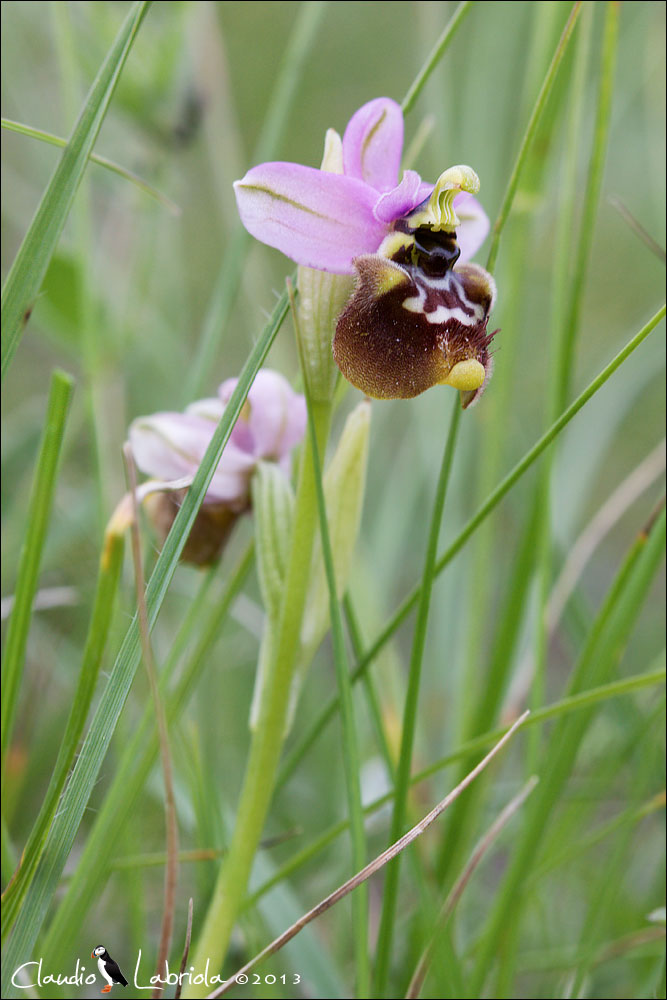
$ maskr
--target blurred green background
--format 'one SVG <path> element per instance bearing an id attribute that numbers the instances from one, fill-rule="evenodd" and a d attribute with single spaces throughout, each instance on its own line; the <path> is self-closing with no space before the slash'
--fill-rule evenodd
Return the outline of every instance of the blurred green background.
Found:
<path id="1" fill-rule="evenodd" d="M 154 3 L 130 56 L 95 150 L 141 175 L 178 205 L 178 214 L 99 165 L 90 166 L 15 360 L 3 399 L 3 596 L 12 594 L 51 369 L 58 365 L 75 375 L 77 386 L 39 588 L 67 588 L 60 606 L 34 614 L 5 812 L 16 846 L 23 844 L 45 789 L 75 685 L 104 525 L 125 489 L 120 450 L 131 419 L 157 410 L 178 409 L 238 373 L 292 267 L 275 251 L 252 245 L 229 321 L 215 332 L 214 357 L 196 386 L 193 366 L 212 295 L 237 225 L 231 184 L 250 166 L 299 6 L 296 2 Z M 558 83 L 534 156 L 523 178 L 498 259 L 496 375 L 479 407 L 464 416 L 440 548 L 548 424 L 546 401 L 552 355 L 554 241 L 564 154 L 564 91 Z M 618 197 L 658 243 L 664 246 L 665 72 L 664 3 L 623 4 L 607 164 L 583 305 L 571 396 L 575 396 L 662 304 L 665 266 L 631 230 L 611 200 Z M 480 200 L 493 220 L 544 72 L 570 8 L 568 3 L 478 2 L 406 123 L 406 145 L 423 127 L 429 132 L 414 166 L 431 181 L 451 163 L 471 163 L 481 178 Z M 381 94 L 400 100 L 453 10 L 449 3 L 336 2 L 325 10 L 275 157 L 318 166 L 326 127 L 341 130 L 357 106 Z M 421 574 L 427 526 L 449 407 L 447 393 L 435 390 L 411 402 L 375 402 L 364 518 L 351 591 L 368 640 Z M 536 482 L 534 471 L 511 494 L 480 534 L 436 584 L 426 655 L 416 765 L 424 766 L 458 745 L 463 711 L 483 679 Z M 256 581 L 252 578 L 213 651 L 194 699 L 173 733 L 183 847 L 219 846 L 234 806 L 248 744 L 246 723 L 261 617 Z M 664 415 L 664 327 L 652 335 L 566 430 L 559 443 L 551 487 L 555 572 L 587 523 L 612 492 L 662 440 Z M 3 6 L 3 116 L 65 137 L 129 4 L 5 2 Z M 665 787 L 656 693 L 607 705 L 586 744 L 586 757 L 559 815 L 564 839 L 577 837 L 633 801 L 643 801 Z M 590 856 L 541 880 L 523 945 L 516 996 L 560 996 L 584 921 Z M 299 831 L 269 856 L 277 864 L 346 812 L 337 723 L 329 727 L 274 803 L 267 834 Z M 559 699 L 584 633 L 624 553 L 661 494 L 659 478 L 614 524 L 585 569 L 576 599 L 550 643 L 546 702 Z M 114 955 L 154 940 L 160 913 L 162 870 L 147 868 L 112 874 L 102 898 L 69 943 L 65 969 L 103 938 Z M 60 153 L 48 145 L 2 130 L 2 269 L 8 269 Z M 620 937 L 664 901 L 661 825 L 653 815 L 634 831 L 612 907 L 599 916 L 602 940 Z M 298 914 L 347 876 L 348 843 L 344 837 L 295 876 L 288 891 Z M 163 849 L 161 779 L 156 769 L 118 845 L 119 856 Z M 390 737 L 397 738 L 411 632 L 407 626 L 379 659 L 374 671 Z M 663 645 L 662 590 L 655 586 L 623 660 L 622 674 L 650 668 Z M 328 989 L 350 980 L 349 923 L 342 912 L 314 926 Z M 154 633 L 158 661 L 163 660 L 200 580 L 197 570 L 180 568 Z M 643 960 L 601 967 L 587 996 L 642 996 L 655 960 L 652 952 Z M 145 677 L 139 673 L 81 831 L 82 843 L 114 771 L 114 762 L 149 697 Z M 583 193 L 591 141 L 603 3 L 592 3 L 594 26 L 578 172 Z M 516 747 L 497 771 L 478 824 L 481 831 L 510 796 L 525 767 Z M 326 643 L 305 686 L 298 716 L 308 721 L 336 687 Z M 388 787 L 368 719 L 359 701 L 364 798 L 370 800 Z M 461 918 L 464 937 L 484 914 L 504 857 L 502 849 L 467 895 Z M 511 654 L 515 682 L 530 661 L 537 593 L 529 580 L 520 634 Z M 270 916 L 243 922 L 248 951 L 283 928 L 289 901 L 274 896 Z M 180 899 L 205 899 L 215 868 L 205 862 L 182 867 Z M 135 607 L 129 560 L 108 655 L 110 664 Z M 296 379 L 294 340 L 286 323 L 270 355 L 270 365 Z M 419 789 L 417 802 L 426 811 L 452 784 L 448 771 Z M 372 823 L 371 849 L 385 847 L 386 817 Z M 250 522 L 241 526 L 221 573 L 250 535 Z M 399 955 L 420 952 L 408 922 Z M 596 869 L 618 845 L 605 845 L 594 858 Z M 180 935 L 187 902 L 177 916 Z"/>

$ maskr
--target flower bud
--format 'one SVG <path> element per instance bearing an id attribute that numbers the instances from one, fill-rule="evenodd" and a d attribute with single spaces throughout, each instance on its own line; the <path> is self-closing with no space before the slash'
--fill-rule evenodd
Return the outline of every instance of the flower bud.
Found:
<path id="1" fill-rule="evenodd" d="M 297 285 L 299 294 L 298 306 L 299 330 L 304 368 L 304 376 L 307 380 L 310 396 L 316 402 L 327 402 L 333 398 L 339 374 L 331 352 L 331 345 L 336 321 L 352 292 L 354 279 L 347 275 L 334 274 L 301 266 L 298 269 Z M 333 174 L 343 174 L 343 155 L 341 138 L 332 128 L 326 134 L 324 155 L 321 170 Z"/>
<path id="2" fill-rule="evenodd" d="M 266 462 L 259 462 L 253 479 L 252 501 L 255 524 L 255 542 L 259 580 L 265 609 L 270 619 L 275 621 L 279 617 L 284 590 L 285 576 L 291 536 L 294 504 L 294 494 L 287 476 L 277 465 Z"/>
<path id="3" fill-rule="evenodd" d="M 324 477 L 324 485 L 338 599 L 343 597 L 352 566 L 363 506 L 370 428 L 371 404 L 366 399 L 356 407 L 347 418 L 340 441 Z M 323 564 L 321 542 L 318 536 L 314 550 L 309 591 L 304 615 L 301 639 L 303 660 L 308 664 L 322 641 L 329 626 L 329 591 Z"/>

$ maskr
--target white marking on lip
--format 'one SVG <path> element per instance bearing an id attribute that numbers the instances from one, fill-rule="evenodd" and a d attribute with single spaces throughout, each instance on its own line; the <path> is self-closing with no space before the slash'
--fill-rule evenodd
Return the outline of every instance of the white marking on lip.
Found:
<path id="1" fill-rule="evenodd" d="M 451 309 L 444 305 L 440 305 L 433 311 L 429 313 L 424 313 L 425 317 L 429 323 L 436 324 L 442 324 L 450 319 L 454 319 L 463 325 L 468 326 L 476 326 L 478 321 L 476 316 L 471 317 L 458 307 Z"/>

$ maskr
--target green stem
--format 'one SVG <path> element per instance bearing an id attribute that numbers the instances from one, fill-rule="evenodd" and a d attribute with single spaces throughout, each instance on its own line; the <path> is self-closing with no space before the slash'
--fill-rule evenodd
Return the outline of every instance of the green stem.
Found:
<path id="1" fill-rule="evenodd" d="M 245 894 L 253 860 L 259 844 L 274 788 L 278 763 L 284 739 L 291 686 L 299 645 L 302 620 L 310 574 L 311 559 L 317 521 L 317 500 L 315 486 L 312 443 L 308 439 L 304 446 L 298 482 L 290 556 L 285 583 L 285 591 L 273 657 L 268 664 L 257 723 L 253 734 L 234 831 L 227 856 L 221 868 L 201 936 L 194 954 L 193 964 L 198 972 L 204 971 L 208 960 L 212 973 L 220 968 L 227 950 L 230 936 Z M 330 403 L 312 404 L 318 448 L 323 451 L 327 442 L 331 413 Z M 190 985 L 184 992 L 185 998 L 206 994 Z"/>
<path id="2" fill-rule="evenodd" d="M 378 748 L 384 762 L 389 782 L 393 785 L 395 773 L 395 769 L 389 744 L 383 722 L 381 705 L 373 681 L 371 673 L 367 670 L 362 677 L 366 696 L 368 712 L 375 732 Z M 348 631 L 353 652 L 357 661 L 361 661 L 364 655 L 365 641 L 363 637 L 360 623 L 348 591 L 343 599 Z"/>
<path id="3" fill-rule="evenodd" d="M 288 285 L 307 404 L 309 437 L 312 452 L 313 470 L 319 519 L 322 556 L 329 595 L 329 608 L 336 678 L 341 708 L 341 724 L 345 775 L 352 844 L 353 872 L 360 871 L 366 864 L 366 844 L 359 772 L 360 762 L 351 685 L 340 604 L 338 595 L 332 547 L 322 475 L 322 465 L 318 443 L 316 419 L 316 403 L 309 389 L 308 370 L 305 363 L 306 354 L 292 287 Z M 368 945 L 368 888 L 365 884 L 359 887 L 352 900 L 357 977 L 357 997 L 362 998 L 369 996 L 370 976 Z"/>
<path id="4" fill-rule="evenodd" d="M 566 404 L 574 370 L 576 340 L 588 261 L 599 201 L 608 140 L 617 36 L 618 4 L 611 1 L 607 6 L 594 137 L 579 238 L 576 248 L 572 276 L 567 275 L 573 240 L 577 181 L 576 169 L 580 127 L 583 116 L 583 100 L 593 15 L 592 7 L 586 7 L 583 15 L 572 85 L 572 108 L 568 131 L 568 149 L 565 158 L 565 172 L 554 281 L 554 324 L 556 344 L 550 391 L 550 419 L 554 419 Z M 547 656 L 547 633 L 546 606 L 552 583 L 552 558 L 550 484 L 556 454 L 551 452 L 543 467 L 537 489 L 539 508 L 542 514 L 537 550 L 538 556 L 539 603 L 535 644 L 535 662 L 531 696 L 531 708 L 543 704 L 546 686 Z M 531 774 L 537 763 L 541 735 L 537 730 L 529 737 L 528 770 Z"/>
<path id="5" fill-rule="evenodd" d="M 602 45 L 600 79 L 593 145 L 585 195 L 579 242 L 573 267 L 571 294 L 565 324 L 563 353 L 560 366 L 561 398 L 566 398 L 572 366 L 575 336 L 578 325 L 595 227 L 595 222 L 602 186 L 609 132 L 620 13 L 620 3 L 616 0 L 610 0 L 607 4 Z"/>
<path id="6" fill-rule="evenodd" d="M 461 408 L 457 393 L 454 399 L 448 435 L 444 451 L 431 519 L 416 623 L 414 632 L 407 691 L 404 710 L 400 753 L 396 777 L 393 812 L 389 843 L 394 843 L 403 835 L 406 819 L 408 794 L 410 783 L 421 675 L 433 584 L 435 575 L 439 535 L 460 420 Z M 401 853 L 387 867 L 384 891 L 384 901 L 379 931 L 374 982 L 375 996 L 384 996 L 389 973 L 399 882 Z"/>
<path id="7" fill-rule="evenodd" d="M 342 741 L 353 857 L 353 872 L 360 871 L 366 864 L 366 844 L 359 772 L 360 762 L 352 696 L 352 689 L 347 658 L 340 605 L 338 598 L 331 540 L 328 525 L 325 495 L 322 480 L 322 470 L 315 418 L 315 403 L 308 391 L 308 381 L 301 351 L 301 359 L 308 406 L 308 418 L 319 519 L 322 554 L 328 587 L 333 650 L 341 712 Z M 370 980 L 368 945 L 368 888 L 365 884 L 358 887 L 352 899 L 357 976 L 357 997 L 362 998 L 369 996 Z"/>

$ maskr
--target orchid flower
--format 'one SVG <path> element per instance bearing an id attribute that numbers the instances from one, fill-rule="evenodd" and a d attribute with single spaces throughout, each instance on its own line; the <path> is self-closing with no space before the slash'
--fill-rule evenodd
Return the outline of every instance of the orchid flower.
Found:
<path id="1" fill-rule="evenodd" d="M 210 483 L 184 552 L 184 559 L 206 565 L 216 558 L 238 516 L 250 507 L 252 475 L 260 461 L 276 462 L 286 475 L 290 472 L 291 450 L 302 440 L 306 424 L 305 397 L 294 392 L 283 376 L 268 369 L 261 369 L 258 373 Z M 162 412 L 136 419 L 130 427 L 129 439 L 134 459 L 139 469 L 152 478 L 139 488 L 139 498 L 147 502 L 150 515 L 160 535 L 166 537 L 187 487 L 191 484 L 238 380 L 232 377 L 221 384 L 216 397 L 200 400 L 188 406 L 184 412 Z"/>
<path id="2" fill-rule="evenodd" d="M 334 358 L 345 377 L 372 397 L 389 398 L 414 396 L 435 384 L 450 384 L 461 390 L 464 407 L 477 400 L 492 371 L 486 323 L 495 298 L 495 286 L 489 273 L 469 261 L 488 233 L 488 219 L 474 196 L 480 183 L 470 167 L 453 167 L 443 173 L 434 186 L 423 182 L 415 171 L 407 169 L 398 181 L 403 142 L 403 118 L 400 106 L 386 97 L 365 104 L 350 119 L 342 139 L 331 129 L 327 133 L 325 162 L 338 165 L 321 170 L 286 162 L 265 163 L 252 168 L 234 187 L 241 220 L 251 234 L 306 267 L 336 274 L 357 274 L 357 288 L 338 321 L 333 346 Z"/>

